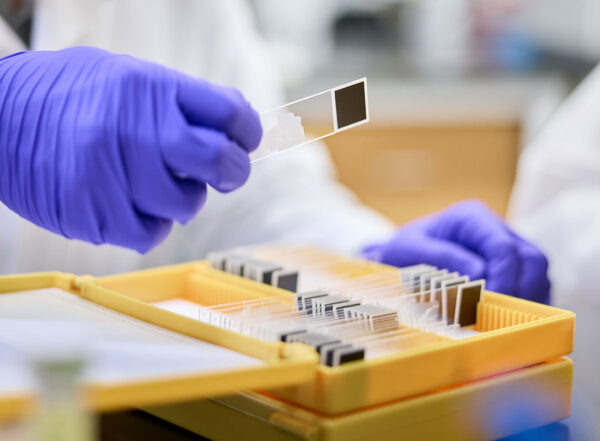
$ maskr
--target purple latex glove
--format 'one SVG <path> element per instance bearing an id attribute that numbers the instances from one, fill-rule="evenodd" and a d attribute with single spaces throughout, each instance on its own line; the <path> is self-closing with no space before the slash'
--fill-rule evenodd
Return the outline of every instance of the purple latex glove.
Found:
<path id="1" fill-rule="evenodd" d="M 478 201 L 465 201 L 454 205 L 439 213 L 414 221 L 399 229 L 389 241 L 368 246 L 363 250 L 363 255 L 370 259 L 401 267 L 421 263 L 426 263 L 470 276 L 472 280 L 486 277 L 486 289 L 544 303 L 549 303 L 550 282 L 547 275 L 548 262 L 545 256 L 532 244 L 523 239 L 510 230 L 503 220 Z"/>
<path id="2" fill-rule="evenodd" d="M 0 60 L 0 200 L 12 210 L 39 226 L 66 237 L 98 244 L 109 243 L 145 252 L 159 243 L 169 234 L 174 220 L 184 223 L 192 219 L 205 202 L 207 184 L 222 192 L 229 192 L 241 186 L 248 178 L 250 166 L 248 153 L 257 147 L 262 134 L 258 115 L 236 90 L 208 83 L 156 64 L 90 47 L 79 47 L 53 52 L 21 52 Z"/>

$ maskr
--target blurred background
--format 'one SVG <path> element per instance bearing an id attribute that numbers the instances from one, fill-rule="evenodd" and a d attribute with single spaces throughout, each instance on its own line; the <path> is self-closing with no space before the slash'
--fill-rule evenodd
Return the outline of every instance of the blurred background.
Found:
<path id="1" fill-rule="evenodd" d="M 354 191 L 362 201 L 399 223 L 444 207 L 453 202 L 467 198 L 481 198 L 500 214 L 505 215 L 520 152 L 567 95 L 600 59 L 600 3 L 596 0 L 438 0 L 406 1 L 372 0 L 368 2 L 347 0 L 284 2 L 276 0 L 252 0 L 258 26 L 281 73 L 289 101 L 362 77 L 367 76 L 371 120 L 369 124 L 328 138 L 327 143 L 338 170 L 340 180 Z M 304 121 L 308 130 L 319 132 L 329 118 L 315 109 L 310 121 Z"/>

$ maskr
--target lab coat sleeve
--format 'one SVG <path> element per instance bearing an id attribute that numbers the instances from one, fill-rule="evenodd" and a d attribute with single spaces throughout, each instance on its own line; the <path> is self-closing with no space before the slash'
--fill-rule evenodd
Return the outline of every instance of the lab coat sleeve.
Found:
<path id="1" fill-rule="evenodd" d="M 227 196 L 208 194 L 214 200 L 206 212 L 200 214 L 190 227 L 197 229 L 197 234 L 190 235 L 196 238 L 194 249 L 215 249 L 268 241 L 282 241 L 300 244 L 311 244 L 346 253 L 355 253 L 363 246 L 373 241 L 384 239 L 393 232 L 393 225 L 381 215 L 361 204 L 349 190 L 336 182 L 334 169 L 323 145 L 316 143 L 255 163 L 249 182 L 240 190 Z"/>
<path id="2" fill-rule="evenodd" d="M 531 144 L 524 151 L 520 160 L 509 212 L 510 218 L 517 230 L 526 237 L 538 244 L 548 256 L 550 261 L 550 275 L 553 282 L 553 293 L 559 302 L 563 296 L 574 293 L 593 296 L 600 300 L 596 292 L 600 277 L 597 264 L 600 260 L 600 162 L 600 67 L 597 67 L 567 100 L 548 122 Z"/>

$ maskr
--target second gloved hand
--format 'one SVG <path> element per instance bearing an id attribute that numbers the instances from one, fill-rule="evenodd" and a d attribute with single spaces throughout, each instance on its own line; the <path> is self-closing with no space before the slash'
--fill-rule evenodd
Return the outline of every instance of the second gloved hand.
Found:
<path id="1" fill-rule="evenodd" d="M 469 275 L 472 280 L 486 278 L 486 289 L 545 303 L 549 302 L 550 283 L 547 274 L 548 262 L 544 255 L 532 244 L 518 236 L 508 228 L 504 221 L 479 202 L 467 201 L 452 206 L 442 212 L 413 222 L 399 229 L 389 241 L 368 246 L 362 251 L 365 257 L 399 267 L 425 263 Z"/>
<path id="2" fill-rule="evenodd" d="M 174 220 L 184 223 L 192 219 L 205 201 L 207 184 L 224 193 L 241 186 L 247 179 L 250 169 L 248 154 L 257 147 L 262 135 L 258 115 L 236 90 L 211 84 L 150 62 L 89 47 L 79 47 L 53 52 L 22 52 L 0 60 L 0 201 L 18 214 L 39 226 L 67 237 L 99 244 L 108 243 L 145 252 L 162 241 L 168 234 Z"/>

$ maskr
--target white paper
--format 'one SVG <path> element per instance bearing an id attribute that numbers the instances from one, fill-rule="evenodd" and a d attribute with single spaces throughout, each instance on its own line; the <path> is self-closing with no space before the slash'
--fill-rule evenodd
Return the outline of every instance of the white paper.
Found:
<path id="1" fill-rule="evenodd" d="M 164 301 L 154 302 L 153 305 L 165 310 L 179 314 L 188 317 L 196 319 L 200 318 L 199 317 L 200 305 L 183 299 L 175 298 Z"/>

